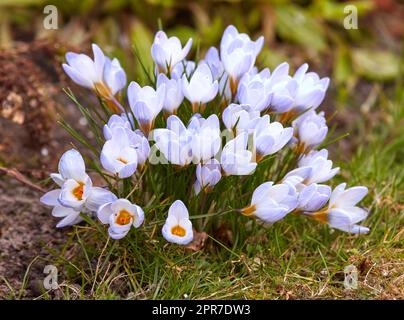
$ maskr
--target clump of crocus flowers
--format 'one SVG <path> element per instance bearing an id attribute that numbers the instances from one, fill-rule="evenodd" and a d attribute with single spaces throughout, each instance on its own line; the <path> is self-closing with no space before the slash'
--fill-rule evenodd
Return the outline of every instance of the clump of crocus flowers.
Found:
<path id="1" fill-rule="evenodd" d="M 134 203 L 130 201 L 133 190 L 144 186 L 141 180 L 156 165 L 170 165 L 176 169 L 175 174 L 181 176 L 183 168 L 193 168 L 195 173 L 190 185 L 190 199 L 209 193 L 214 193 L 216 185 L 232 176 L 252 176 L 266 162 L 282 152 L 292 154 L 289 163 L 293 164 L 285 173 L 278 163 L 276 178 L 266 177 L 266 181 L 252 188 L 249 201 L 244 207 L 232 209 L 232 213 L 254 218 L 268 224 L 274 223 L 293 213 L 350 233 L 367 233 L 369 229 L 357 224 L 368 216 L 368 212 L 356 205 L 367 195 L 367 188 L 362 186 L 347 188 L 344 182 L 333 189 L 326 183 L 340 171 L 328 157 L 328 151 L 322 147 L 329 131 L 324 112 L 317 110 L 325 96 L 329 83 L 329 78 L 321 78 L 314 72 L 308 72 L 308 65 L 303 63 L 292 76 L 286 61 L 271 71 L 267 68 L 258 71 L 255 61 L 264 44 L 263 37 L 252 41 L 248 35 L 241 33 L 232 25 L 224 31 L 219 50 L 212 46 L 203 58 L 196 61 L 186 59 L 192 47 L 192 38 L 183 47 L 178 37 L 169 37 L 161 30 L 156 35 L 150 52 L 155 64 L 154 82 L 143 86 L 133 80 L 127 87 L 125 103 L 123 91 L 127 84 L 126 74 L 118 60 L 108 58 L 96 44 L 92 45 L 94 59 L 84 54 L 68 53 L 63 67 L 68 76 L 78 85 L 93 90 L 105 107 L 108 116 L 100 125 L 102 146 L 98 150 L 99 161 L 98 170 L 108 182 L 109 188 L 93 186 L 82 155 L 74 148 L 65 152 L 59 162 L 58 173 L 52 173 L 51 178 L 60 187 L 45 194 L 41 199 L 42 203 L 53 207 L 52 215 L 61 219 L 56 227 L 70 226 L 81 222 L 84 215 L 97 217 L 102 224 L 107 224 L 110 238 L 119 239 L 149 223 L 149 213 L 144 207 L 146 203 Z M 194 230 L 191 220 L 195 212 L 189 212 L 185 199 L 170 199 L 170 204 L 167 208 L 165 223 L 161 223 L 161 235 L 170 242 L 185 246 L 193 240 Z M 129 186 L 129 193 L 113 192 L 121 181 Z"/>

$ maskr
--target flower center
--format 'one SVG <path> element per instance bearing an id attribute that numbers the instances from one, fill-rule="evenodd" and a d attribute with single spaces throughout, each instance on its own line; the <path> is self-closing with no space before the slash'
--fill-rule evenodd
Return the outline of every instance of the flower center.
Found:
<path id="1" fill-rule="evenodd" d="M 131 222 L 130 221 L 132 217 L 132 216 L 128 211 L 124 210 L 120 210 L 116 219 L 116 223 L 120 225 L 126 225 Z"/>
<path id="2" fill-rule="evenodd" d="M 171 232 L 172 234 L 180 237 L 184 237 L 186 233 L 186 230 L 182 227 L 179 225 L 177 225 L 171 228 Z"/>
<path id="3" fill-rule="evenodd" d="M 84 184 L 81 182 L 77 183 L 80 184 L 72 190 L 72 194 L 74 195 L 77 200 L 81 201 L 83 198 L 84 188 Z"/>
<path id="4" fill-rule="evenodd" d="M 129 162 L 121 157 L 119 157 L 116 159 L 124 164 L 127 164 Z"/>

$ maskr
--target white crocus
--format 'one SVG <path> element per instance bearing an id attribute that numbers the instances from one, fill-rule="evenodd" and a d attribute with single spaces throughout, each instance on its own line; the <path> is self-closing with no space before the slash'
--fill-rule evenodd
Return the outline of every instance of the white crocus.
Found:
<path id="1" fill-rule="evenodd" d="M 110 101 L 114 101 L 114 97 L 126 84 L 126 75 L 124 71 L 121 67 L 119 61 L 116 59 L 111 60 L 105 56 L 101 49 L 94 43 L 92 47 L 94 59 L 84 54 L 80 54 L 69 52 L 66 55 L 67 64 L 62 65 L 64 70 L 75 83 L 79 85 L 93 90 L 102 97 Z M 122 111 L 119 104 L 108 104 L 114 112 Z"/>
<path id="2" fill-rule="evenodd" d="M 237 91 L 238 82 L 242 76 L 253 68 L 257 55 L 261 50 L 265 39 L 261 36 L 256 42 L 252 41 L 248 35 L 244 33 L 239 33 L 237 29 L 231 25 L 226 28 L 223 34 L 220 45 L 220 54 L 223 65 L 230 78 L 230 83 L 232 94 L 235 95 Z"/>
<path id="3" fill-rule="evenodd" d="M 129 114 L 122 113 L 121 115 L 114 114 L 110 117 L 108 121 L 103 127 L 103 134 L 105 139 L 108 140 L 112 138 L 112 130 L 117 127 L 123 127 L 126 131 L 131 131 L 134 126 L 133 117 Z"/>
<path id="4" fill-rule="evenodd" d="M 223 106 L 225 106 L 229 104 L 231 102 L 232 96 L 230 85 L 230 82 L 227 74 L 225 72 L 221 78 L 220 77 L 219 84 L 219 96 L 221 96 L 221 102 Z"/>
<path id="5" fill-rule="evenodd" d="M 293 121 L 292 125 L 295 129 L 296 135 L 298 140 L 297 151 L 300 153 L 306 153 L 320 144 L 324 141 L 328 132 L 328 129 L 324 115 L 324 111 L 317 114 L 313 109 L 303 114 Z"/>
<path id="6" fill-rule="evenodd" d="M 358 186 L 345 189 L 346 184 L 342 183 L 335 188 L 332 193 L 329 202 L 328 207 L 320 211 L 313 213 L 305 213 L 319 222 L 330 224 L 328 225 L 333 228 L 341 230 L 350 233 L 361 234 L 369 232 L 369 228 L 362 226 L 356 224 L 365 219 L 368 215 L 368 211 L 362 208 L 356 206 L 356 204 L 362 200 L 366 196 L 368 189 L 362 186 Z"/>
<path id="7" fill-rule="evenodd" d="M 271 110 L 281 113 L 288 112 L 290 111 L 290 118 L 310 108 L 314 110 L 319 106 L 324 99 L 329 83 L 329 78 L 324 78 L 320 79 L 318 75 L 314 72 L 305 73 L 308 69 L 308 65 L 304 64 L 297 70 L 293 77 L 288 75 L 289 69 L 289 65 L 286 63 L 281 63 L 274 71 L 271 77 L 271 82 L 270 86 L 273 93 L 273 98 L 271 104 Z"/>
<path id="8" fill-rule="evenodd" d="M 192 160 L 192 144 L 193 134 L 188 130 L 180 119 L 176 115 L 171 115 L 167 120 L 167 129 L 157 129 L 153 130 L 153 138 L 156 142 L 156 146 L 169 162 L 175 165 L 184 166 L 188 165 Z"/>
<path id="9" fill-rule="evenodd" d="M 214 99 L 218 92 L 218 81 L 213 79 L 213 77 L 209 67 L 206 63 L 200 63 L 192 75 L 189 81 L 185 75 L 183 75 L 182 80 L 182 87 L 184 95 L 192 104 L 193 113 L 199 109 L 200 105 L 204 105 Z"/>
<path id="10" fill-rule="evenodd" d="M 298 205 L 296 209 L 299 211 L 312 212 L 320 210 L 326 204 L 330 197 L 331 193 L 331 187 L 324 185 L 315 183 L 305 186 L 299 190 L 298 201 Z"/>
<path id="11" fill-rule="evenodd" d="M 262 112 L 268 108 L 271 102 L 273 94 L 270 90 L 270 72 L 267 68 L 258 73 L 256 73 L 251 71 L 245 74 L 241 79 L 238 88 L 237 97 L 240 104 L 244 104 L 249 105 L 255 110 Z"/>
<path id="12" fill-rule="evenodd" d="M 57 223 L 56 228 L 60 228 L 73 225 L 80 223 L 83 219 L 80 215 L 81 211 L 66 207 L 62 206 L 58 200 L 60 195 L 61 189 L 56 189 L 48 192 L 40 198 L 41 203 L 45 204 L 45 205 L 53 207 L 52 212 L 52 216 L 62 219 Z"/>
<path id="13" fill-rule="evenodd" d="M 168 38 L 164 31 L 160 31 L 156 33 L 151 49 L 151 54 L 154 61 L 158 67 L 160 73 L 165 73 L 170 71 L 176 64 L 181 62 L 186 57 L 189 52 L 191 48 L 192 43 L 192 39 L 189 39 L 184 47 L 182 47 L 180 40 L 174 36 Z"/>
<path id="14" fill-rule="evenodd" d="M 163 107 L 164 102 L 166 93 L 166 88 L 164 84 L 159 87 L 155 91 L 151 86 L 140 87 L 137 83 L 132 81 L 128 88 L 128 98 L 131 109 L 137 121 L 142 132 L 147 136 L 150 131 L 153 127 L 155 118 L 159 114 Z"/>
<path id="15" fill-rule="evenodd" d="M 277 113 L 284 113 L 290 110 L 293 106 L 294 99 L 291 97 L 289 89 L 289 83 L 291 79 L 288 73 L 289 71 L 289 64 L 285 62 L 275 68 L 271 74 L 266 84 L 269 91 L 271 92 L 272 96 L 270 104 L 270 111 Z"/>
<path id="16" fill-rule="evenodd" d="M 176 200 L 169 208 L 168 216 L 162 230 L 163 237 L 168 241 L 174 243 L 181 245 L 186 245 L 193 240 L 193 233 L 192 224 L 189 218 L 189 214 L 187 208 L 181 200 Z"/>
<path id="17" fill-rule="evenodd" d="M 218 152 L 221 146 L 220 125 L 218 117 L 214 114 L 205 119 L 198 114 L 192 117 L 189 124 L 187 129 L 192 135 L 192 154 L 194 163 L 205 162 L 215 156 Z"/>
<path id="18" fill-rule="evenodd" d="M 136 170 L 138 165 L 137 152 L 135 148 L 131 145 L 131 141 L 127 131 L 122 127 L 115 127 L 112 132 L 112 138 L 106 141 L 101 151 L 100 160 L 102 165 L 108 172 L 121 178 L 127 178 L 134 174 Z"/>
<path id="19" fill-rule="evenodd" d="M 305 184 L 308 185 L 314 183 L 322 183 L 329 180 L 335 176 L 339 171 L 340 167 L 332 168 L 333 162 L 327 159 L 328 157 L 328 151 L 325 149 L 318 151 L 313 150 L 308 154 L 302 156 L 298 163 L 299 167 L 311 167 L 312 171 L 310 175 L 305 179 Z"/>
<path id="20" fill-rule="evenodd" d="M 97 216 L 100 221 L 104 224 L 109 224 L 108 232 L 111 238 L 116 239 L 120 239 L 126 236 L 129 231 L 130 231 L 131 227 L 138 228 L 141 226 L 144 221 L 144 213 L 141 207 L 135 204 L 132 204 L 129 200 L 125 199 L 117 199 L 114 201 L 100 206 L 97 212 Z"/>
<path id="21" fill-rule="evenodd" d="M 129 135 L 130 139 L 131 146 L 136 150 L 137 154 L 137 158 L 138 168 L 143 166 L 147 160 L 149 156 L 151 148 L 148 140 L 143 134 L 140 130 L 135 130 L 134 132 Z"/>
<path id="22" fill-rule="evenodd" d="M 236 130 L 236 134 L 246 131 L 248 132 L 254 128 L 256 124 L 259 119 L 260 115 L 259 111 L 254 110 L 253 108 L 247 105 L 231 104 L 223 111 L 222 118 L 224 124 L 227 129 L 232 131 Z"/>
<path id="23" fill-rule="evenodd" d="M 65 152 L 59 161 L 58 169 L 60 173 L 51 174 L 52 179 L 61 187 L 48 192 L 41 198 L 41 202 L 54 207 L 54 216 L 66 218 L 57 225 L 60 227 L 73 224 L 82 220 L 79 216 L 80 212 L 89 213 L 96 211 L 100 205 L 115 200 L 116 196 L 108 190 L 98 187 L 94 187 L 90 178 L 85 171 L 85 164 L 83 158 L 77 150 L 72 149 Z"/>
<path id="24" fill-rule="evenodd" d="M 112 137 L 112 135 L 114 130 L 119 127 L 124 129 L 126 134 L 129 139 L 129 145 L 136 150 L 138 167 L 143 166 L 149 156 L 150 152 L 150 145 L 147 139 L 144 135 L 140 130 L 131 130 L 134 126 L 133 119 L 131 114 L 123 114 L 120 116 L 116 115 L 112 115 L 109 120 L 107 124 L 104 125 L 103 130 L 104 138 L 109 141 Z"/>
<path id="25" fill-rule="evenodd" d="M 176 114 L 177 110 L 183 101 L 184 97 L 182 90 L 182 81 L 179 79 L 168 79 L 165 74 L 161 73 L 157 79 L 157 88 L 165 84 L 166 93 L 163 105 L 163 110 L 170 114 Z"/>
<path id="26" fill-rule="evenodd" d="M 198 164 L 196 170 L 196 181 L 194 187 L 195 194 L 199 194 L 200 190 L 208 191 L 212 189 L 219 182 L 221 178 L 221 167 L 219 162 L 215 159 L 212 159 L 207 162 L 203 164 Z"/>
<path id="27" fill-rule="evenodd" d="M 285 217 L 290 212 L 296 208 L 298 201 L 296 191 L 287 184 L 283 183 L 275 185 L 271 182 L 265 182 L 256 188 L 252 196 L 251 205 L 241 210 L 241 214 L 248 216 L 254 216 L 267 223 L 273 223 Z"/>
<path id="28" fill-rule="evenodd" d="M 192 162 L 197 163 L 207 161 L 217 154 L 221 145 L 220 128 L 219 121 L 216 115 L 212 115 L 206 119 L 199 116 L 193 116 L 190 121 L 187 128 L 177 116 L 172 115 L 167 120 L 167 129 L 154 129 L 153 136 L 156 142 L 156 146 L 163 154 L 169 162 L 176 165 L 185 166 Z"/>
<path id="29" fill-rule="evenodd" d="M 212 75 L 215 80 L 218 80 L 222 78 L 224 71 L 223 65 L 220 59 L 218 49 L 214 47 L 211 47 L 207 52 L 203 61 L 207 63 L 211 71 Z"/>
<path id="30" fill-rule="evenodd" d="M 225 175 L 250 175 L 256 169 L 257 163 L 253 162 L 253 155 L 251 151 L 247 150 L 248 136 L 247 132 L 242 132 L 235 138 L 227 143 L 224 147 L 222 151 L 220 162 Z"/>
<path id="31" fill-rule="evenodd" d="M 83 158 L 77 150 L 72 149 L 65 152 L 60 159 L 58 168 L 60 176 L 63 182 L 61 185 L 61 191 L 59 197 L 59 202 L 64 206 L 73 208 L 79 210 L 83 208 L 86 201 L 91 194 L 93 188 L 91 179 L 90 178 L 85 171 L 85 164 Z"/>
<path id="32" fill-rule="evenodd" d="M 256 154 L 257 162 L 261 160 L 265 156 L 273 154 L 277 152 L 287 144 L 293 135 L 293 128 L 285 128 L 278 122 L 274 122 L 270 123 L 270 119 L 269 115 L 265 115 L 259 119 L 254 129 L 254 142 L 256 150 Z"/>
<path id="33" fill-rule="evenodd" d="M 178 63 L 173 67 L 170 75 L 171 79 L 180 80 L 185 74 L 188 79 L 191 76 L 194 71 L 196 67 L 196 63 L 194 61 L 190 60 L 184 60 L 179 63 Z"/>
<path id="34" fill-rule="evenodd" d="M 313 72 L 307 72 L 309 67 L 307 63 L 305 63 L 297 70 L 293 77 L 293 81 L 295 81 L 297 86 L 294 105 L 294 109 L 299 113 L 309 108 L 316 109 L 321 103 L 324 100 L 325 94 L 329 84 L 329 78 L 324 78 L 320 79 L 317 73 Z"/>

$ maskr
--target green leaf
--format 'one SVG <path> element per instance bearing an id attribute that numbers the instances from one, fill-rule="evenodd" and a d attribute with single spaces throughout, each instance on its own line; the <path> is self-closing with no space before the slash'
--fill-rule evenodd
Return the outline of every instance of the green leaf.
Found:
<path id="1" fill-rule="evenodd" d="M 136 61 L 136 70 L 141 82 L 143 83 L 147 82 L 149 78 L 153 73 L 153 61 L 151 55 L 150 49 L 152 45 L 152 41 L 153 37 L 152 33 L 139 21 L 135 20 L 132 25 L 132 29 L 131 36 L 133 46 L 136 50 L 135 54 L 137 54 L 138 61 Z M 148 71 L 149 75 L 142 71 L 143 67 Z"/>
<path id="2" fill-rule="evenodd" d="M 381 50 L 363 49 L 353 49 L 352 54 L 353 66 L 356 73 L 368 79 L 372 80 L 387 81 L 395 79 L 399 74 L 399 69 L 400 65 L 398 56 L 388 51 Z"/>
<path id="3" fill-rule="evenodd" d="M 316 52 L 323 51 L 326 47 L 326 41 L 322 25 L 318 22 L 304 10 L 298 7 L 291 5 L 283 5 L 285 6 L 280 6 L 275 9 L 276 17 L 276 30 L 280 37 L 284 38 L 286 40 L 302 45 L 308 49 L 318 51 Z"/>

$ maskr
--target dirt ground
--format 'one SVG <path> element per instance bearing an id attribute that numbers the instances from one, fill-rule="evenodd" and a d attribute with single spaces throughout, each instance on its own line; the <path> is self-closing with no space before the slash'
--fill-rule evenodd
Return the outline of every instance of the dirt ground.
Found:
<path id="1" fill-rule="evenodd" d="M 56 247 L 64 242 L 66 233 L 55 228 L 55 219 L 50 216 L 49 210 L 39 203 L 40 193 L 20 184 L 20 183 L 11 179 L 4 181 L 0 179 L 0 201 L 1 205 L 0 212 L 0 275 L 6 279 L 11 287 L 15 290 L 22 287 L 24 276 L 31 262 L 34 262 L 30 271 L 26 289 L 23 296 L 38 296 L 40 293 L 37 285 L 37 281 L 41 281 L 44 277 L 43 270 L 45 263 L 41 261 L 34 261 L 35 258 L 39 256 L 43 259 L 50 255 L 48 247 Z M 10 293 L 10 288 L 2 282 L 0 285 L 0 297 L 7 297 Z"/>

